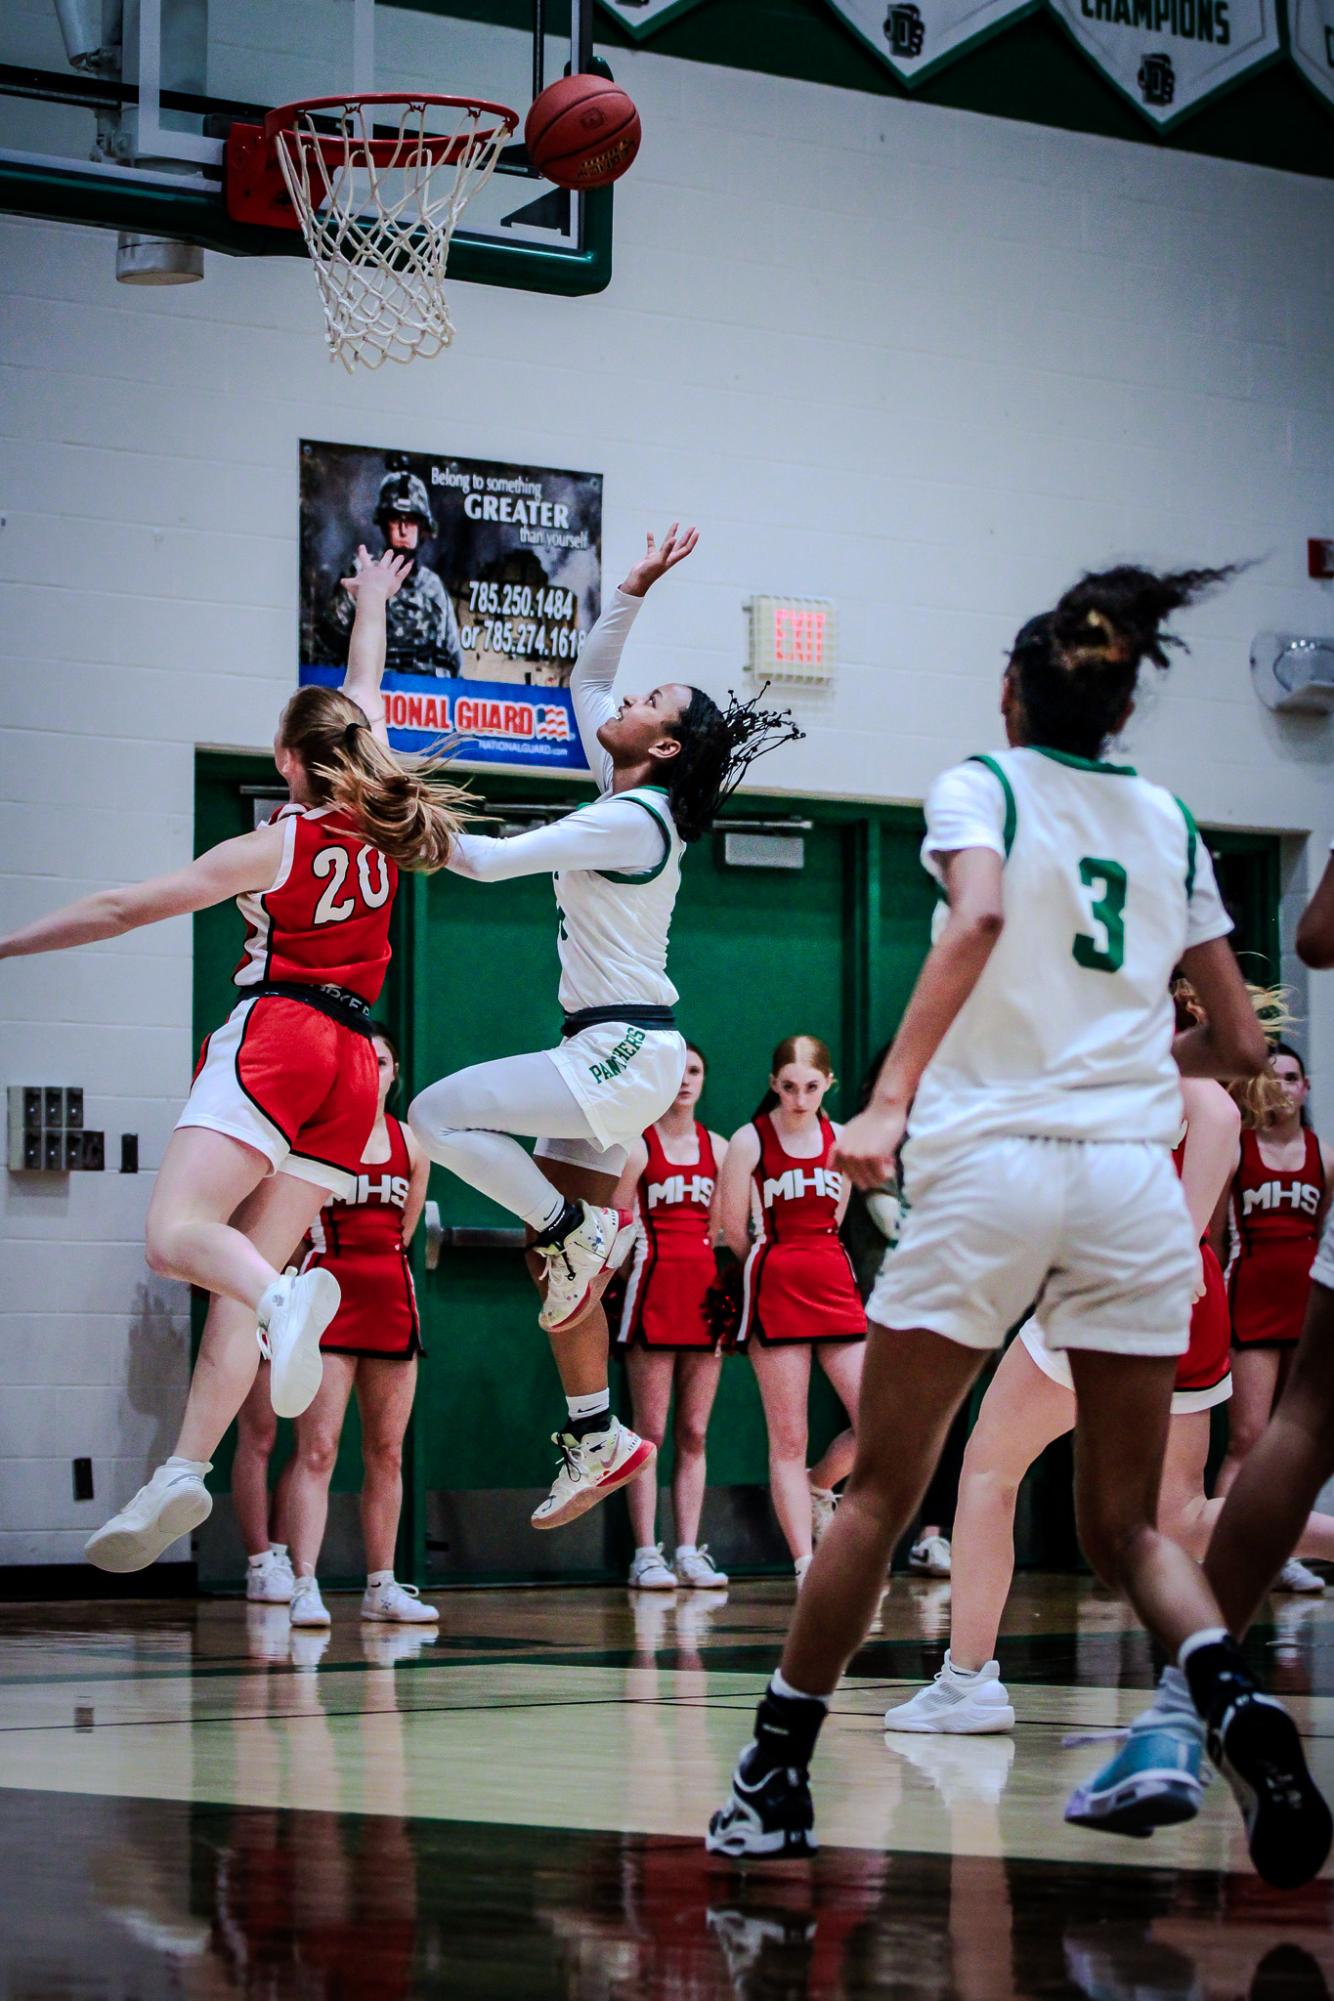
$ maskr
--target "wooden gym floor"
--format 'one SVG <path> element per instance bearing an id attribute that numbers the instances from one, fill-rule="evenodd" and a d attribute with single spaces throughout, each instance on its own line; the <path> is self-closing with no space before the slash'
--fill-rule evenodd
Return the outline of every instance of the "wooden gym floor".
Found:
<path id="1" fill-rule="evenodd" d="M 422 1993 L 528 2001 L 796 2001 L 1087 1996 L 1096 2001 L 1270 2001 L 1334 1996 L 1330 1878 L 1285 1898 L 1250 1874 L 1231 1797 L 1215 1782 L 1198 1822 L 1140 1845 L 1064 1827 L 1060 1811 L 1071 1784 L 1100 1761 L 1099 1747 L 1062 1748 L 1063 1733 L 1124 1722 L 1142 1705 L 1153 1674 L 1147 1646 L 1119 1607 L 1081 1579 L 1027 1577 L 1012 1599 L 1001 1656 L 1020 1720 L 1013 1739 L 883 1738 L 880 1714 L 895 1693 L 939 1665 L 949 1586 L 898 1580 L 837 1701 L 816 1765 L 821 1858 L 765 1874 L 706 1862 L 698 1837 L 725 1781 L 788 1614 L 790 1588 L 770 1580 L 660 1600 L 613 1589 L 445 1593 L 438 1639 L 359 1624 L 357 1597 L 334 1597 L 332 1633 L 292 1633 L 284 1610 L 219 1600 L 7 1606 L 0 1610 L 0 1997 L 385 1997 Z M 1317 1776 L 1334 1789 L 1334 1589 L 1326 1600 L 1279 1599 L 1251 1645 L 1308 1736 Z"/>

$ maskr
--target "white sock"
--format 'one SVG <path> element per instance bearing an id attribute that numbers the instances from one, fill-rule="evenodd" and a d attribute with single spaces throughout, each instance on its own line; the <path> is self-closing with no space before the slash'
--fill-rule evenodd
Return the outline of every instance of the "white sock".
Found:
<path id="1" fill-rule="evenodd" d="M 811 1495 L 826 1499 L 834 1499 L 834 1489 L 822 1487 L 813 1480 L 808 1480 Z"/>
<path id="2" fill-rule="evenodd" d="M 567 1404 L 569 1415 L 572 1419 L 580 1419 L 610 1412 L 610 1395 L 609 1387 L 592 1394 L 575 1397 L 567 1397 Z"/>
<path id="3" fill-rule="evenodd" d="M 776 1670 L 771 1678 L 770 1686 L 774 1694 L 784 1698 L 817 1703 L 822 1709 L 827 1710 L 832 1697 L 828 1695 L 813 1695 L 796 1688 L 786 1681 L 780 1670 Z"/>
<path id="4" fill-rule="evenodd" d="M 272 1553 L 271 1549 L 248 1557 L 248 1568 L 260 1568 L 267 1564 Z"/>
<path id="5" fill-rule="evenodd" d="M 202 1478 L 212 1470 L 212 1462 L 198 1462 L 179 1455 L 172 1455 L 164 1462 L 165 1466 L 175 1471 L 185 1471 Z"/>
<path id="6" fill-rule="evenodd" d="M 392 1567 L 389 1569 L 376 1571 L 367 1575 L 367 1589 L 374 1590 L 389 1585 L 394 1581 L 394 1573 Z"/>
<path id="7" fill-rule="evenodd" d="M 953 1661 L 947 1648 L 945 1656 L 945 1665 L 950 1674 L 954 1677 L 963 1679 L 974 1678 L 982 1671 L 978 1670 L 969 1670 L 958 1667 Z"/>
<path id="8" fill-rule="evenodd" d="M 1229 1635 L 1221 1625 L 1202 1629 L 1188 1637 L 1182 1644 L 1178 1654 L 1177 1664 L 1183 1671 L 1188 1660 L 1195 1651 L 1202 1647 L 1227 1641 Z"/>
<path id="9" fill-rule="evenodd" d="M 637 1547 L 635 1553 L 635 1558 L 651 1557 L 656 1558 L 658 1554 L 657 1545 L 646 1545 Z"/>
<path id="10" fill-rule="evenodd" d="M 277 1542 L 271 1542 L 269 1553 L 273 1558 L 280 1560 L 287 1558 L 288 1552 L 288 1547 L 285 1543 Z"/>
<path id="11" fill-rule="evenodd" d="M 1184 1674 L 1179 1667 L 1170 1665 L 1164 1668 L 1160 1677 L 1154 1707 L 1194 1710 L 1194 1706 Z"/>
<path id="12" fill-rule="evenodd" d="M 677 1559 L 697 1554 L 697 1545 L 693 1543 L 685 1544 L 677 1544 L 675 1553 Z"/>

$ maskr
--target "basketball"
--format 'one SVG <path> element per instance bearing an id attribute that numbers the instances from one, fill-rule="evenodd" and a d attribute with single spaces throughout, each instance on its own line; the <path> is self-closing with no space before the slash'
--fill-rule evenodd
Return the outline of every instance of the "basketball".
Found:
<path id="1" fill-rule="evenodd" d="M 626 172 L 635 159 L 641 140 L 641 122 L 630 96 L 613 81 L 591 74 L 574 74 L 552 83 L 536 98 L 526 117 L 524 135 L 530 159 L 542 174 L 557 185 L 572 190 L 606 187 Z"/>

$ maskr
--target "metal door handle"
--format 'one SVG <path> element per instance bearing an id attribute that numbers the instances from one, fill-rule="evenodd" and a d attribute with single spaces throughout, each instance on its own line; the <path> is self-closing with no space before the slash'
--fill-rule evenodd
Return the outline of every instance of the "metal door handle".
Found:
<path id="1" fill-rule="evenodd" d="M 424 1259 L 427 1271 L 434 1271 L 438 1267 L 445 1234 L 438 1203 L 433 1200 L 426 1200 L 424 1207 L 425 1240 Z"/>
<path id="2" fill-rule="evenodd" d="M 442 1252 L 445 1248 L 456 1249 L 523 1250 L 527 1243 L 526 1231 L 518 1227 L 471 1226 L 466 1225 L 448 1226 L 443 1223 L 438 1203 L 429 1199 L 424 1206 L 425 1245 L 424 1258 L 426 1269 L 432 1272 L 439 1267 Z"/>

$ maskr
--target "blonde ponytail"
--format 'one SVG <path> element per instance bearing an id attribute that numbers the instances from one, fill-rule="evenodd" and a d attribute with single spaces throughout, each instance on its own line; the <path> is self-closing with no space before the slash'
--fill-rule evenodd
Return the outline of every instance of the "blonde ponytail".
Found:
<path id="1" fill-rule="evenodd" d="M 1244 1127 L 1258 1131 L 1288 1108 L 1288 1098 L 1281 1084 L 1270 1068 L 1259 1073 L 1230 1083 L 1225 1087 L 1241 1112 Z M 1247 981 L 1247 992 L 1271 1051 L 1296 1021 L 1288 1006 L 1292 990 L 1281 985 L 1263 986 Z M 1174 981 L 1170 992 L 1178 1013 L 1178 1027 L 1208 1018 L 1191 982 L 1180 974 Z"/>
<path id="2" fill-rule="evenodd" d="M 301 689 L 289 701 L 280 724 L 280 742 L 302 759 L 315 803 L 337 805 L 352 817 L 370 842 L 406 871 L 431 872 L 445 866 L 470 804 L 467 789 L 442 782 L 437 775 L 447 760 L 438 754 L 408 761 L 379 743 L 360 708 L 340 691 L 312 686 Z"/>

